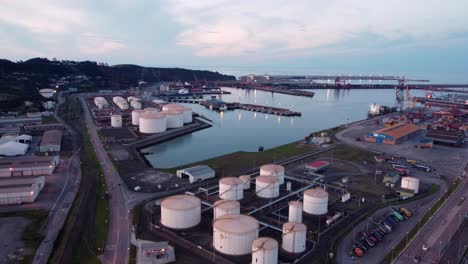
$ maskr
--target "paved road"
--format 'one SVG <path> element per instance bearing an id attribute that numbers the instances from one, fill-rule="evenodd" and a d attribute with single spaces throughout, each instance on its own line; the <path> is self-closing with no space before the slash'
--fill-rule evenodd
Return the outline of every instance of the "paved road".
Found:
<path id="1" fill-rule="evenodd" d="M 450 243 L 451 239 L 462 223 L 464 215 L 468 212 L 468 203 L 464 202 L 461 206 L 457 205 L 462 197 L 467 196 L 468 190 L 468 181 L 464 178 L 456 192 L 452 195 L 428 223 L 394 262 L 400 264 L 410 263 L 414 257 L 421 257 L 422 261 L 419 263 L 439 263 L 442 255 L 445 249 Z M 427 245 L 429 249 L 426 253 L 422 248 L 423 244 Z"/>
<path id="2" fill-rule="evenodd" d="M 157 196 L 157 194 L 142 194 L 130 192 L 114 167 L 112 162 L 106 152 L 104 147 L 101 142 L 96 127 L 84 98 L 80 97 L 84 112 L 85 119 L 91 142 L 94 148 L 98 160 L 101 164 L 107 187 L 110 196 L 109 203 L 110 215 L 106 245 L 104 252 L 100 259 L 104 263 L 110 263 L 114 264 L 121 263 L 128 263 L 129 252 L 131 237 L 131 217 L 130 210 L 135 206 L 144 200 Z"/>
<path id="3" fill-rule="evenodd" d="M 37 250 L 32 263 L 42 264 L 47 262 L 52 252 L 55 241 L 66 220 L 74 199 L 78 191 L 81 177 L 81 171 L 79 155 L 79 148 L 76 141 L 75 133 L 57 114 L 58 106 L 64 102 L 63 95 L 61 92 L 58 97 L 58 104 L 55 111 L 55 115 L 58 120 L 65 125 L 65 127 L 69 133 L 73 136 L 72 147 L 73 145 L 73 154 L 68 160 L 66 164 L 67 173 L 65 175 L 66 179 L 61 191 L 50 211 L 43 228 L 42 232 L 45 236 Z"/>

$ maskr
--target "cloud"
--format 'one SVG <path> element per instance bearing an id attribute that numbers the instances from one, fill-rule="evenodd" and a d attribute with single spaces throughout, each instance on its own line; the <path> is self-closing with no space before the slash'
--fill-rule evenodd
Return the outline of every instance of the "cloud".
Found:
<path id="1" fill-rule="evenodd" d="M 83 54 L 96 55 L 111 53 L 117 51 L 121 50 L 126 48 L 127 46 L 123 43 L 121 41 L 110 38 L 104 37 L 94 33 L 87 32 L 81 35 L 79 42 L 79 49 Z"/>
<path id="2" fill-rule="evenodd" d="M 167 0 L 167 10 L 173 19 L 183 27 L 177 38 L 177 45 L 191 48 L 199 56 L 244 56 L 272 54 L 282 56 L 289 53 L 312 53 L 338 45 L 345 45 L 363 36 L 373 35 L 379 44 L 383 40 L 389 42 L 401 40 L 412 41 L 436 41 L 452 33 L 468 31 L 466 20 L 468 13 L 468 2 L 464 0 L 453 0 L 449 3 L 438 0 L 415 0 L 411 1 L 399 0 L 349 0 L 345 1 L 331 0 L 298 0 L 294 1 L 276 0 L 267 0 L 249 1 L 245 0 L 231 1 L 200 0 L 196 1 L 174 0 Z"/>
<path id="3" fill-rule="evenodd" d="M 19 1 L 13 0 L 0 0 L 0 22 L 6 23 L 21 27 L 31 32 L 38 33 L 64 33 L 72 27 L 82 26 L 86 24 L 86 14 L 75 8 L 71 8 L 62 7 L 47 0 L 36 1 L 34 0 L 23 0 Z"/>

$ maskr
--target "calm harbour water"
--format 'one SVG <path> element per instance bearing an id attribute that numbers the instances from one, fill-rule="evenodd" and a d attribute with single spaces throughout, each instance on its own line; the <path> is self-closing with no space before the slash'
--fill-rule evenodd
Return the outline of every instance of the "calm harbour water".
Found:
<path id="1" fill-rule="evenodd" d="M 210 111 L 201 105 L 185 104 L 196 112 L 213 120 L 213 127 L 190 134 L 156 145 L 150 146 L 141 150 L 144 153 L 152 153 L 145 156 L 154 167 L 161 168 L 170 168 L 238 151 L 257 151 L 258 147 L 262 146 L 267 149 L 301 139 L 310 133 L 366 118 L 371 103 L 393 106 L 395 102 L 395 90 L 372 90 L 368 89 L 354 90 L 309 90 L 315 92 L 315 96 L 310 98 L 270 93 L 256 90 L 250 91 L 232 88 L 222 88 L 232 93 L 221 97 L 223 101 L 232 102 L 250 103 L 287 108 L 303 113 L 301 117 L 282 117 L 240 110 L 221 112 Z M 424 92 L 413 90 L 411 96 L 423 96 Z"/>

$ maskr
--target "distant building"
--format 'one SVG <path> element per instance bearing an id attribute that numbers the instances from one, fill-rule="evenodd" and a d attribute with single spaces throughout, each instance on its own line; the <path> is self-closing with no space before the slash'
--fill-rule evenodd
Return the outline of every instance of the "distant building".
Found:
<path id="1" fill-rule="evenodd" d="M 29 148 L 28 144 L 21 143 L 14 141 L 9 141 L 0 145 L 0 156 L 16 156 L 25 155 Z"/>
<path id="2" fill-rule="evenodd" d="M 403 123 L 393 125 L 367 134 L 364 138 L 366 141 L 371 142 L 381 143 L 388 144 L 398 144 L 408 138 L 415 135 L 420 132 L 420 128 L 413 124 Z"/>
<path id="3" fill-rule="evenodd" d="M 310 172 L 314 172 L 315 173 L 321 171 L 330 166 L 330 163 L 325 161 L 316 161 L 309 163 L 306 166 L 305 164 L 305 169 Z"/>
<path id="4" fill-rule="evenodd" d="M 43 175 L 38 177 L 22 177 L 0 178 L 0 204 L 4 205 L 7 204 L 14 204 L 29 203 L 34 202 L 46 183 Z"/>
<path id="5" fill-rule="evenodd" d="M 177 170 L 176 175 L 181 178 L 188 177 L 190 183 L 198 182 L 203 181 L 207 179 L 214 178 L 215 176 L 215 171 L 209 167 L 205 165 L 201 165 L 193 167 Z"/>
<path id="6" fill-rule="evenodd" d="M 43 135 L 40 143 L 39 150 L 41 152 L 57 152 L 61 151 L 62 130 L 47 130 L 49 131 L 45 131 Z"/>
<path id="7" fill-rule="evenodd" d="M 32 156 L 30 157 L 10 158 L 6 158 L 0 159 L 0 177 L 25 176 L 32 176 L 49 175 L 53 173 L 59 161 L 59 156 Z"/>
<path id="8" fill-rule="evenodd" d="M 174 262 L 176 261 L 174 247 L 170 246 L 167 241 L 157 242 L 137 239 L 137 263 L 142 264 L 162 264 Z"/>
<path id="9" fill-rule="evenodd" d="M 453 130 L 433 129 L 428 129 L 427 132 L 426 137 L 429 139 L 434 141 L 434 142 L 450 144 L 456 145 L 460 145 L 464 144 L 465 134 L 465 132 L 461 130 Z"/>

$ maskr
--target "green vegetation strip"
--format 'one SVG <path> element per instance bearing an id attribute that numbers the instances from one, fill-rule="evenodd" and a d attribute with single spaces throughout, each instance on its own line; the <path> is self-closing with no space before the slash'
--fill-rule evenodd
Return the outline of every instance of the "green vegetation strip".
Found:
<path id="1" fill-rule="evenodd" d="M 272 163 L 295 156 L 319 150 L 313 146 L 300 141 L 297 141 L 269 149 L 259 152 L 250 152 L 240 151 L 209 159 L 168 169 L 164 169 L 162 170 L 174 174 L 179 169 L 203 164 L 204 165 L 208 165 L 216 171 L 216 175 L 220 175 L 222 177 L 231 175 L 235 175 L 243 171 L 249 170 L 264 164 Z M 319 134 L 323 132 L 327 133 L 329 137 L 333 139 L 334 135 L 342 129 L 339 127 L 334 127 L 336 128 L 320 131 L 313 134 Z"/>
<path id="2" fill-rule="evenodd" d="M 398 256 L 399 253 L 406 248 L 406 241 L 410 241 L 429 220 L 444 203 L 458 186 L 460 182 L 458 178 L 449 188 L 447 192 L 440 198 L 423 217 L 419 223 L 414 227 L 412 228 L 410 232 L 406 235 L 402 239 L 393 250 L 388 253 L 384 259 L 385 263 L 391 263 L 394 256 Z"/>

